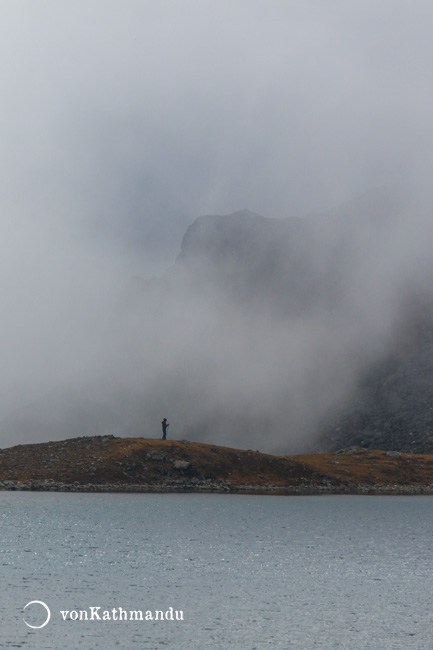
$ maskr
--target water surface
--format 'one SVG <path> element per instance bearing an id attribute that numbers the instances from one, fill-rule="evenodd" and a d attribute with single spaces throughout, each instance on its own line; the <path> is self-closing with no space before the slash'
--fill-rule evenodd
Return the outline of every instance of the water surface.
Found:
<path id="1" fill-rule="evenodd" d="M 144 648 L 194 649 L 209 648 L 262 649 L 389 649 L 413 650 L 432 648 L 433 497 L 329 496 L 292 497 L 182 494 L 79 494 L 0 492 L 0 571 L 2 588 L 0 599 L 0 646 L 42 649 L 77 648 L 86 650 Z M 184 621 L 63 621 L 60 611 L 87 610 L 93 605 L 105 610 L 174 610 L 183 611 Z M 42 605 L 32 605 L 23 613 L 23 607 L 31 600 L 45 601 L 51 611 L 51 621 L 42 629 L 30 630 L 22 620 L 39 626 L 46 618 Z"/>

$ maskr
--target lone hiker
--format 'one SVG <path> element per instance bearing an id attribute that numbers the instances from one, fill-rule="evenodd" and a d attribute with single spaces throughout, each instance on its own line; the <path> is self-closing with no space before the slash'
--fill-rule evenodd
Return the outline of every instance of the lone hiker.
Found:
<path id="1" fill-rule="evenodd" d="M 166 440 L 167 428 L 169 427 L 169 423 L 167 422 L 167 418 L 164 418 L 162 421 L 162 430 L 163 434 L 162 436 L 162 440 Z"/>

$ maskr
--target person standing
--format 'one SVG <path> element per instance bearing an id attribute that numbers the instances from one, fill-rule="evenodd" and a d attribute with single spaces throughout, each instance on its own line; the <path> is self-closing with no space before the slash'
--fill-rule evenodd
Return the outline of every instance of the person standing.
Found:
<path id="1" fill-rule="evenodd" d="M 166 440 L 167 428 L 169 427 L 169 423 L 167 422 L 167 418 L 164 418 L 162 421 L 162 430 L 163 434 L 162 436 L 162 440 Z"/>

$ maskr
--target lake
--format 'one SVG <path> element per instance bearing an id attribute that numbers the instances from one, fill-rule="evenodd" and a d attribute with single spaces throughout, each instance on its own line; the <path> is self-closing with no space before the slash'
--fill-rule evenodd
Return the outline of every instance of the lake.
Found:
<path id="1" fill-rule="evenodd" d="M 0 492 L 0 561 L 1 573 L 0 620 L 0 645 L 5 648 L 106 650 L 138 648 L 199 649 L 272 649 L 416 650 L 432 648 L 433 526 L 433 497 L 424 496 L 309 496 L 299 497 L 193 494 L 89 494 Z"/>

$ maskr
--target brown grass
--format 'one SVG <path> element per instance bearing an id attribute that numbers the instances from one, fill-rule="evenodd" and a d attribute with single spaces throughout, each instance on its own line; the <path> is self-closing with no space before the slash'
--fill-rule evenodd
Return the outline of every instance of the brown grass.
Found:
<path id="1" fill-rule="evenodd" d="M 79 438 L 62 441 L 18 446 L 0 450 L 0 481 L 34 481 L 51 479 L 58 483 L 103 484 L 162 485 L 172 479 L 178 478 L 229 482 L 233 485 L 250 485 L 259 487 L 271 484 L 278 487 L 318 485 L 344 486 L 363 485 L 404 485 L 425 486 L 433 484 L 433 456 L 404 454 L 398 457 L 388 457 L 384 451 L 361 450 L 346 454 L 323 453 L 291 456 L 274 456 L 250 450 L 243 450 L 200 443 L 138 438 L 113 438 L 108 436 Z M 174 469 L 175 460 L 185 461 L 191 465 L 185 470 Z"/>

